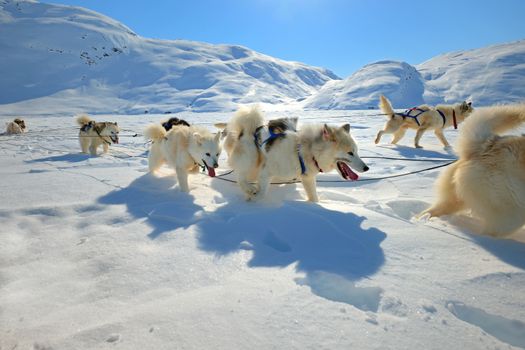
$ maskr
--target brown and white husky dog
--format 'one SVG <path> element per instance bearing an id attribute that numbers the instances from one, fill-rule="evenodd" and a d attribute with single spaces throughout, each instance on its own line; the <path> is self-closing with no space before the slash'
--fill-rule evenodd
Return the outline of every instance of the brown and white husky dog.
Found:
<path id="1" fill-rule="evenodd" d="M 79 138 L 82 153 L 89 153 L 93 156 L 97 156 L 97 149 L 101 144 L 103 147 L 103 152 L 107 153 L 109 149 L 109 145 L 119 143 L 119 134 L 120 130 L 116 122 L 96 122 L 86 115 L 81 115 L 76 118 L 78 124 L 80 125 Z"/>

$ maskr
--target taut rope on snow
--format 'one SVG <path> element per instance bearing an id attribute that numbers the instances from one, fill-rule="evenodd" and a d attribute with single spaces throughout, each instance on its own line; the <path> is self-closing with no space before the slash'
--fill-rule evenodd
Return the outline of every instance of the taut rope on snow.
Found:
<path id="1" fill-rule="evenodd" d="M 446 163 L 422 169 L 404 173 L 386 176 L 371 178 L 359 179 L 355 182 L 374 181 L 378 181 L 393 178 L 397 178 L 424 172 L 429 171 L 448 166 L 456 162 L 458 159 L 423 159 L 403 158 L 372 156 L 367 157 L 360 157 L 363 158 L 386 159 L 391 160 L 399 160 L 431 162 L 446 162 Z M 233 169 L 218 175 L 214 178 L 224 181 L 232 183 L 237 183 L 237 181 L 230 179 L 224 177 L 231 174 L 235 171 Z M 292 181 L 276 182 L 271 182 L 272 185 L 293 184 L 300 183 L 300 180 L 290 180 Z M 347 183 L 347 180 L 317 180 L 318 183 Z"/>

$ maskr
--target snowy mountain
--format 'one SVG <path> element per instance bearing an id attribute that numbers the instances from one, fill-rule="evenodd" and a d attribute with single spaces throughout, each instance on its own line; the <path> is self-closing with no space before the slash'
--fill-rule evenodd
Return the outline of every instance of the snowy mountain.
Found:
<path id="1" fill-rule="evenodd" d="M 394 106 L 404 106 L 407 100 L 414 104 L 419 104 L 423 102 L 424 83 L 418 71 L 412 66 L 404 62 L 386 61 L 381 61 L 365 66 L 345 80 L 328 82 L 317 94 L 308 99 L 305 103 L 305 107 L 324 109 L 366 109 L 372 106 L 377 106 L 379 95 L 384 94 L 390 98 Z"/>
<path id="2" fill-rule="evenodd" d="M 241 46 L 211 44 L 182 40 L 157 40 L 140 37 L 129 28 L 113 19 L 83 8 L 39 3 L 31 0 L 0 0 L 0 90 L 0 114 L 6 114 L 107 113 L 132 114 L 148 112 L 156 113 L 186 111 L 230 111 L 236 109 L 238 104 L 259 103 L 270 105 L 274 108 L 343 109 L 364 109 L 377 107 L 379 94 L 386 94 L 397 108 L 409 107 L 422 103 L 451 103 L 462 100 L 472 100 L 476 106 L 498 103 L 522 101 L 525 95 L 525 87 L 522 83 L 525 73 L 525 40 L 473 50 L 444 54 L 416 66 L 404 62 L 382 61 L 366 65 L 343 81 L 330 71 L 296 62 L 289 62 L 270 57 Z"/>
<path id="3" fill-rule="evenodd" d="M 453 102 L 461 100 L 472 100 L 477 104 L 488 105 L 506 102 L 521 102 L 525 100 L 525 39 L 515 42 L 502 44 L 474 50 L 457 52 L 441 55 L 416 66 L 425 81 L 424 101 L 433 104 L 440 102 Z"/>
<path id="4" fill-rule="evenodd" d="M 361 109 L 377 106 L 379 94 L 384 94 L 392 100 L 393 105 L 400 108 L 413 106 L 423 102 L 431 104 L 444 103 L 453 103 L 464 100 L 471 100 L 478 106 L 521 101 L 525 100 L 525 86 L 523 82 L 525 75 L 525 40 L 473 50 L 450 53 L 438 56 L 419 65 L 412 66 L 404 62 L 382 61 L 367 65 L 345 80 L 328 82 L 318 93 L 304 101 L 307 108 L 332 109 Z"/>
<path id="5" fill-rule="evenodd" d="M 0 45 L 2 52 L 0 59 L 0 91 L 0 104 L 9 104 L 31 99 L 32 106 L 64 105 L 64 110 L 85 110 L 96 112 L 142 113 L 146 110 L 154 112 L 189 110 L 203 111 L 235 109 L 237 103 L 249 103 L 258 102 L 278 104 L 302 99 L 315 92 L 326 82 L 338 78 L 330 71 L 295 62 L 282 61 L 253 51 L 241 46 L 217 45 L 181 40 L 169 41 L 142 38 L 121 23 L 100 14 L 83 8 L 39 3 L 35 1 L 1 0 L 0 5 Z"/>

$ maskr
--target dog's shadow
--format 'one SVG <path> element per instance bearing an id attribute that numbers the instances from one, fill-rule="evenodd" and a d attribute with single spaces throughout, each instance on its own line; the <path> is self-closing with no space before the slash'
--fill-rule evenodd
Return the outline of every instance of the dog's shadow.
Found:
<path id="1" fill-rule="evenodd" d="M 492 237 L 480 234 L 481 228 L 479 220 L 465 215 L 459 215 L 455 216 L 447 217 L 447 221 L 452 224 L 455 228 L 469 236 L 473 241 L 481 247 L 495 256 L 502 261 L 507 263 L 515 267 L 525 270 L 525 228 L 522 228 L 507 239 Z"/>
<path id="2" fill-rule="evenodd" d="M 376 147 L 387 149 L 396 152 L 400 157 L 409 158 L 413 158 L 415 159 L 424 157 L 425 158 L 449 158 L 452 160 L 457 158 L 457 157 L 452 148 L 446 149 L 439 151 L 423 148 L 418 148 L 401 145 L 379 145 Z"/>
<path id="3" fill-rule="evenodd" d="M 297 271 L 305 273 L 306 277 L 299 282 L 310 286 L 315 294 L 330 299 L 349 303 L 361 309 L 375 310 L 379 301 L 380 288 L 373 292 L 377 298 L 371 296 L 364 305 L 354 299 L 357 287 L 349 287 L 353 282 L 370 276 L 377 272 L 385 262 L 384 254 L 380 245 L 387 235 L 376 228 L 362 228 L 366 218 L 352 213 L 331 210 L 316 204 L 302 201 L 276 201 L 272 199 L 246 203 L 240 197 L 240 189 L 234 185 L 221 183 L 214 181 L 211 187 L 219 187 L 226 204 L 219 208 L 208 218 L 197 223 L 199 248 L 207 252 L 222 256 L 245 250 L 253 252 L 248 264 L 251 267 L 275 267 L 282 268 L 293 265 Z M 270 197 L 282 190 L 274 188 L 269 193 Z M 353 296 L 345 297 L 349 292 Z"/>
<path id="4" fill-rule="evenodd" d="M 72 153 L 70 154 L 66 154 L 46 157 L 28 160 L 25 162 L 29 163 L 50 162 L 60 162 L 77 163 L 85 161 L 93 157 L 90 156 L 90 155 L 82 153 Z"/>
<path id="5" fill-rule="evenodd" d="M 129 213 L 136 218 L 145 218 L 147 223 L 153 228 L 152 232 L 148 234 L 149 238 L 154 239 L 158 237 L 162 234 L 180 228 L 186 228 L 196 223 L 200 218 L 203 208 L 194 203 L 194 197 L 189 194 L 173 189 L 175 184 L 175 180 L 173 176 L 168 176 L 159 178 L 149 174 L 145 174 L 135 180 L 125 188 L 113 191 L 99 198 L 98 202 L 102 204 L 107 204 L 114 205 L 125 204 Z"/>

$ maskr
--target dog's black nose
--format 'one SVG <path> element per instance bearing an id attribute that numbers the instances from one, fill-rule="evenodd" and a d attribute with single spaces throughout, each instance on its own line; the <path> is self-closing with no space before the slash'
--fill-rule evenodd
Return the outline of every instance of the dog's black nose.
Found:
<path id="1" fill-rule="evenodd" d="M 369 169 L 368 165 L 367 167 L 366 165 L 363 169 L 364 172 L 368 171 Z"/>
<path id="2" fill-rule="evenodd" d="M 213 165 L 214 168 L 218 168 L 219 166 L 217 162 L 216 161 Z"/>

